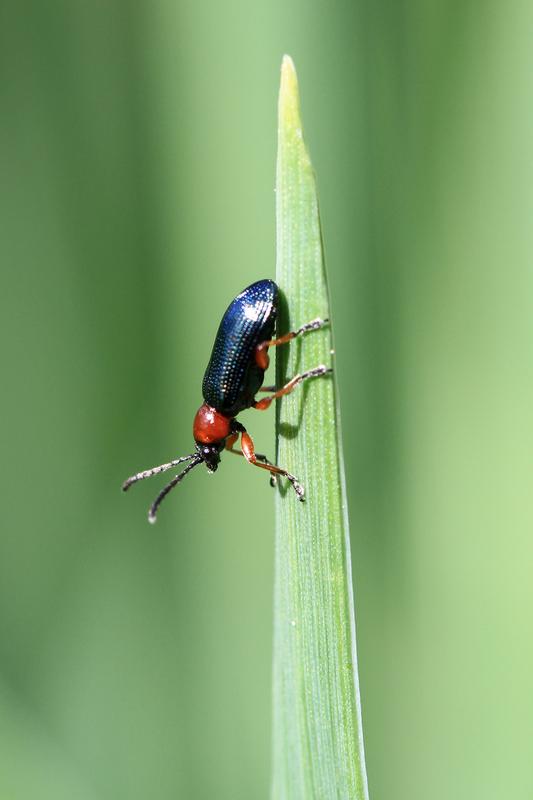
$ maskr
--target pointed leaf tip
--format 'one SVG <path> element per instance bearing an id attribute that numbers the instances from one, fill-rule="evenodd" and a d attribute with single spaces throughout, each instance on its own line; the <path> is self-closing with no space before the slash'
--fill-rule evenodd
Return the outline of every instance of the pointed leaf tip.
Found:
<path id="1" fill-rule="evenodd" d="M 279 97 L 279 117 L 280 125 L 282 120 L 288 128 L 301 128 L 298 81 L 293 59 L 288 55 L 284 55 L 282 60 L 281 71 L 281 77 Z"/>

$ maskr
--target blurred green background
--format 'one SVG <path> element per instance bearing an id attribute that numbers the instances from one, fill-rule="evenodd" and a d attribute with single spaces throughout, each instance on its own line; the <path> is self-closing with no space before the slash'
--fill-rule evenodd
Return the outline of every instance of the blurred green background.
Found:
<path id="1" fill-rule="evenodd" d="M 0 6 L 0 128 L 2 517 L 0 543 L 0 800 L 252 799 L 269 797 L 273 504 L 267 480 L 230 457 L 213 479 L 198 469 L 167 502 L 154 529 L 146 523 L 146 509 L 164 481 L 155 479 L 122 497 L 119 484 L 131 472 L 190 451 L 192 417 L 201 400 L 200 383 L 220 316 L 231 298 L 249 282 L 275 274 L 274 183 L 278 76 L 283 52 L 293 55 L 300 78 L 305 129 L 318 177 L 335 324 L 351 519 L 365 741 L 372 800 L 533 797 L 532 367 L 533 219 L 533 9 L 530 3 L 469 0 L 310 2 L 76 2 L 3 0 Z M 247 413 L 259 449 L 273 453 L 273 416 Z"/>

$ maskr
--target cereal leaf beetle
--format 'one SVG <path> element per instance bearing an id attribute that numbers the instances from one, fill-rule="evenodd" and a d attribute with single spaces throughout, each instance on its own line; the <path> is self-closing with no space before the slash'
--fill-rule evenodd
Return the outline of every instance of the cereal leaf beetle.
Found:
<path id="1" fill-rule="evenodd" d="M 289 393 L 305 379 L 325 375 L 333 370 L 323 365 L 296 375 L 280 389 L 262 386 L 264 373 L 269 365 L 268 347 L 281 345 L 304 333 L 321 328 L 328 323 L 327 319 L 318 318 L 278 338 L 273 338 L 278 311 L 279 289 L 271 279 L 263 279 L 247 287 L 231 302 L 222 319 L 215 340 L 210 360 L 203 379 L 202 391 L 204 402 L 197 412 L 193 424 L 195 452 L 133 475 L 123 483 L 122 489 L 126 491 L 138 481 L 166 471 L 184 462 L 190 462 L 161 491 L 149 509 L 148 520 L 155 523 L 158 508 L 164 498 L 197 465 L 204 463 L 210 473 L 217 470 L 223 449 L 243 457 L 250 463 L 270 472 L 272 485 L 275 485 L 277 474 L 286 477 L 294 489 L 299 500 L 304 501 L 304 489 L 295 476 L 284 469 L 271 463 L 264 455 L 255 452 L 253 440 L 242 424 L 235 417 L 246 408 L 261 410 L 269 408 L 273 400 Z M 254 398 L 259 391 L 273 392 L 259 401 Z M 242 451 L 233 450 L 240 434 Z"/>

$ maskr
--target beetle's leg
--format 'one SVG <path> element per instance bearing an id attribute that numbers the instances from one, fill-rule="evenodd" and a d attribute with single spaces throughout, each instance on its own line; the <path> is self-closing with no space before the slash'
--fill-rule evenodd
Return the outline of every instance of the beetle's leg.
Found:
<path id="1" fill-rule="evenodd" d="M 269 471 L 273 475 L 281 475 L 287 478 L 293 487 L 300 501 L 304 501 L 304 487 L 298 482 L 297 478 L 284 469 L 269 463 L 259 463 L 259 456 L 255 452 L 253 441 L 247 431 L 243 430 L 241 438 L 241 443 L 242 453 L 248 462 L 258 467 Z"/>
<path id="2" fill-rule="evenodd" d="M 267 352 L 268 347 L 273 346 L 277 346 L 288 342 L 298 336 L 312 330 L 316 330 L 321 328 L 329 322 L 328 318 L 323 319 L 317 318 L 303 325 L 295 331 L 291 331 L 278 338 L 264 341 L 257 345 L 255 354 L 256 362 L 261 368 L 266 370 L 269 364 L 269 358 Z"/>
<path id="3" fill-rule="evenodd" d="M 244 456 L 244 452 L 233 449 L 233 447 L 237 440 L 240 433 L 234 433 L 227 438 L 225 446 L 227 451 L 239 456 Z M 264 454 L 255 453 L 256 460 L 264 463 L 269 465 L 274 466 Z M 276 476 L 271 472 L 270 479 L 270 483 L 274 488 L 277 484 Z"/>
<path id="4" fill-rule="evenodd" d="M 141 480 L 166 471 L 183 462 L 194 458 L 196 454 L 192 454 L 173 460 L 169 462 L 147 470 L 142 471 L 130 477 L 123 483 L 122 488 L 123 491 L 127 491 L 131 485 Z"/>
<path id="5" fill-rule="evenodd" d="M 265 410 L 269 408 L 273 400 L 291 392 L 300 383 L 309 378 L 321 376 L 332 372 L 333 370 L 324 365 L 320 365 L 315 368 L 295 376 L 285 385 L 276 391 L 270 396 L 255 402 L 252 407 L 258 410 Z"/>
<path id="6" fill-rule="evenodd" d="M 225 449 L 236 454 L 241 455 L 238 451 L 233 450 L 233 446 L 237 441 L 239 436 L 239 432 L 235 432 L 231 434 L 231 435 L 227 437 L 225 444 Z"/>

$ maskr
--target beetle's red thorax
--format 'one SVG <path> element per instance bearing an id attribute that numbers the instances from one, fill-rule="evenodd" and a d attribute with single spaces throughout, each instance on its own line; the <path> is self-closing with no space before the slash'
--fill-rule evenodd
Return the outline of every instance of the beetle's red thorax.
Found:
<path id="1" fill-rule="evenodd" d="M 193 424 L 193 433 L 195 441 L 201 444 L 211 444 L 223 441 L 230 433 L 230 418 L 225 416 L 209 405 L 205 404 L 198 409 Z"/>

